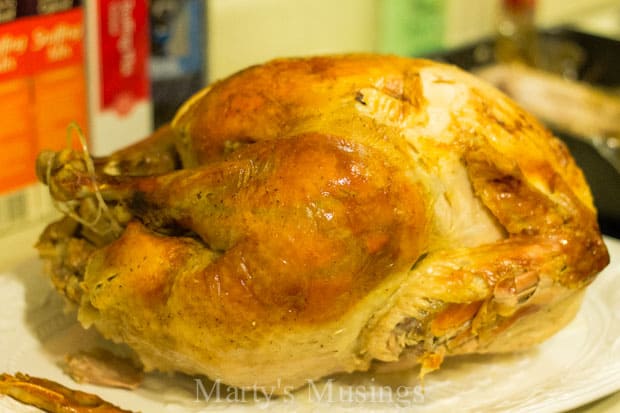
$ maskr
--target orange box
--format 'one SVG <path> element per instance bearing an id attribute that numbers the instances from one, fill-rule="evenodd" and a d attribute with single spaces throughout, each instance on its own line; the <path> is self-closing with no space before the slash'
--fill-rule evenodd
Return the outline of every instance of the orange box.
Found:
<path id="1" fill-rule="evenodd" d="M 9 23 L 0 24 L 0 218 L 0 237 L 8 230 L 23 227 L 26 223 L 36 221 L 52 213 L 53 208 L 46 188 L 36 182 L 35 165 L 37 155 L 42 149 L 59 150 L 67 146 L 67 129 L 70 123 L 75 122 L 86 132 L 88 124 L 87 87 L 85 70 L 84 35 L 84 15 L 82 6 L 64 12 L 20 18 Z M 73 147 L 80 147 L 79 143 L 74 138 Z"/>
<path id="2" fill-rule="evenodd" d="M 83 43 L 83 13 L 80 7 L 65 12 L 22 19 L 0 26 L 0 121 L 3 126 L 0 130 L 0 143 L 2 150 L 0 154 L 0 194 L 35 182 L 34 166 L 37 153 L 43 149 L 59 150 L 66 146 L 66 129 L 71 122 L 76 122 L 85 130 L 87 126 L 86 86 Z"/>
<path id="3" fill-rule="evenodd" d="M 82 8 L 77 8 L 66 12 L 42 16 L 34 19 L 31 31 L 31 51 L 33 60 L 36 64 L 33 73 L 33 92 L 36 132 L 36 148 L 38 152 L 44 149 L 59 150 L 67 146 L 66 138 L 68 125 L 72 122 L 77 123 L 83 131 L 87 133 L 87 98 L 83 41 L 84 37 Z M 79 143 L 75 140 L 72 147 L 79 148 Z"/>
<path id="4" fill-rule="evenodd" d="M 30 82 L 26 79 L 16 79 L 0 83 L 0 121 L 2 125 L 0 129 L 0 175 L 0 191 L 7 191 L 16 189 L 33 182 L 35 178 L 34 170 L 35 154 L 35 135 L 31 102 L 30 97 Z"/>
<path id="5" fill-rule="evenodd" d="M 29 52 L 31 21 L 15 21 L 0 25 L 0 125 L 0 166 L 0 193 L 17 189 L 34 181 L 35 176 L 33 167 L 36 149 L 34 118 L 34 113 L 32 105 L 32 87 L 31 74 L 33 66 L 32 56 Z"/>

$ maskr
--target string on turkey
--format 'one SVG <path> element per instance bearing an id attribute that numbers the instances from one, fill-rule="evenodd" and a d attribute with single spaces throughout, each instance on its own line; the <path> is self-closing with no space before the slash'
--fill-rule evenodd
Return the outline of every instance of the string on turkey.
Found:
<path id="1" fill-rule="evenodd" d="M 116 236 L 120 235 L 122 228 L 108 207 L 104 200 L 98 185 L 93 159 L 89 153 L 85 136 L 79 125 L 75 122 L 72 122 L 68 125 L 66 138 L 67 142 L 67 147 L 70 151 L 73 146 L 73 137 L 77 136 L 87 173 L 92 183 L 93 192 L 97 205 L 96 215 L 92 221 L 87 221 L 75 212 L 71 201 L 62 202 L 52 198 L 54 207 L 60 212 L 70 217 L 99 235 L 106 235 L 111 232 Z M 46 182 L 51 182 L 51 176 L 54 158 L 51 157 L 47 159 L 46 172 Z M 104 216 L 108 220 L 108 224 L 103 230 L 97 225 Z"/>

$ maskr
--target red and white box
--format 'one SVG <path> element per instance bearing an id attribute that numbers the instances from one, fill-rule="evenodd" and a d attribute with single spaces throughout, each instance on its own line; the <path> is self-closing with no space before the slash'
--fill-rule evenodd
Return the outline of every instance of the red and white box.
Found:
<path id="1" fill-rule="evenodd" d="M 148 0 L 94 0 L 85 2 L 87 31 L 86 35 L 89 117 L 89 139 L 91 152 L 97 155 L 106 155 L 114 150 L 146 137 L 152 130 L 152 105 L 148 67 L 149 51 Z"/>

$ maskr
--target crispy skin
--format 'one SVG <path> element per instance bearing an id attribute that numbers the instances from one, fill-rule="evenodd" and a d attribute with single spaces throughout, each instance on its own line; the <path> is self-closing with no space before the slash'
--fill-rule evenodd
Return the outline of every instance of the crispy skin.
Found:
<path id="1" fill-rule="evenodd" d="M 68 388 L 60 384 L 46 379 L 30 376 L 19 372 L 13 376 L 2 372 L 0 376 L 0 393 L 11 397 L 25 404 L 31 405 L 52 413 L 64 413 L 68 412 L 77 413 L 132 413 L 131 411 L 122 409 L 102 399 L 96 395 Z"/>
<path id="2" fill-rule="evenodd" d="M 80 165 L 81 155 L 65 151 L 53 158 L 49 186 L 55 198 L 73 203 L 82 218 L 92 216 L 96 190 L 104 198 L 122 231 L 98 237 L 85 225 L 44 233 L 39 244 L 57 287 L 80 305 L 79 319 L 111 339 L 130 344 L 146 368 L 200 373 L 236 386 L 297 386 L 335 372 L 366 370 L 375 362 L 402 369 L 421 362 L 423 372 L 437 368 L 446 354 L 521 350 L 537 344 L 565 325 L 577 311 L 583 290 L 608 262 L 587 183 L 562 143 L 500 92 L 456 68 L 424 60 L 368 55 L 278 60 L 250 68 L 203 90 L 182 107 L 173 122 L 148 140 L 95 162 L 96 178 Z M 71 261 L 70 241 L 87 238 L 92 252 Z"/>

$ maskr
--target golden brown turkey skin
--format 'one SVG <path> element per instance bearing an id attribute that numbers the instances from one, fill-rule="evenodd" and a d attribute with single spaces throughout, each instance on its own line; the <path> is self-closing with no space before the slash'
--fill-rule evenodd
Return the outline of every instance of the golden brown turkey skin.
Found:
<path id="1" fill-rule="evenodd" d="M 130 180 L 131 197 L 127 201 L 130 209 L 139 215 L 143 224 L 131 223 L 123 236 L 103 251 L 103 262 L 90 263 L 87 274 L 132 273 L 130 281 L 147 309 L 169 305 L 171 289 L 180 288 L 179 311 L 210 315 L 204 321 L 208 328 L 217 328 L 221 324 L 244 331 L 257 321 L 272 325 L 315 323 L 337 318 L 392 272 L 407 270 L 423 250 L 426 231 L 425 206 L 417 186 L 409 182 L 397 168 L 386 164 L 372 149 L 358 147 L 340 139 L 318 134 L 260 143 L 239 150 L 226 161 L 156 177 Z M 173 247 L 180 237 L 161 237 L 143 227 L 152 229 L 189 228 L 202 243 L 183 241 L 179 248 Z M 163 263 L 158 260 L 148 269 L 151 256 L 167 256 Z M 184 261 L 199 255 L 201 262 L 190 267 Z M 136 255 L 134 245 L 141 245 L 144 253 Z M 158 268 L 163 264 L 171 268 L 166 273 Z M 141 279 L 141 272 L 150 274 L 147 280 Z M 123 282 L 121 277 L 111 284 Z"/>
<path id="2" fill-rule="evenodd" d="M 41 155 L 39 169 L 53 196 L 70 209 L 69 217 L 48 227 L 38 244 L 56 287 L 80 306 L 80 321 L 94 326 L 107 337 L 131 346 L 146 368 L 200 373 L 236 386 L 297 386 L 332 373 L 368 369 L 374 361 L 402 368 L 421 363 L 424 371 L 436 368 L 446 354 L 521 350 L 539 343 L 565 325 L 577 311 L 583 290 L 609 260 L 596 223 L 596 214 L 585 179 L 561 142 L 498 91 L 456 68 L 423 60 L 369 55 L 284 59 L 247 69 L 200 92 L 182 108 L 172 122 L 144 141 L 105 158 L 95 159 L 91 169 L 80 153 L 69 151 Z M 95 225 L 80 222 L 97 218 L 97 195 L 108 205 Z"/>

